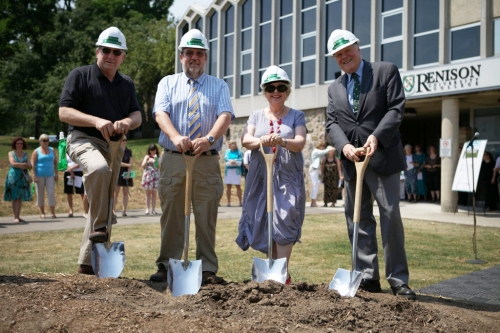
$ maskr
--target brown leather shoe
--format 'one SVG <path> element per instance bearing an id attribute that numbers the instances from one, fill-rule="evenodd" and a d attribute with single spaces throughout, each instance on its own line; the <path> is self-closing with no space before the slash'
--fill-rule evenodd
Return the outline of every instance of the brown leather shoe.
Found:
<path id="1" fill-rule="evenodd" d="M 167 276 L 168 270 L 161 264 L 159 264 L 158 267 L 158 271 L 150 276 L 150 281 L 157 282 L 167 282 Z"/>
<path id="2" fill-rule="evenodd" d="M 222 277 L 216 276 L 217 275 L 213 272 L 209 271 L 203 271 L 202 274 L 202 285 L 209 284 L 223 284 L 225 281 Z"/>
<path id="3" fill-rule="evenodd" d="M 91 275 L 95 275 L 94 271 L 93 270 L 92 266 L 88 265 L 79 265 L 78 269 L 78 273 L 81 274 Z"/>
<path id="4" fill-rule="evenodd" d="M 108 236 L 106 232 L 106 227 L 105 227 L 94 230 L 89 236 L 89 240 L 95 243 L 103 243 L 107 241 L 108 240 Z"/>

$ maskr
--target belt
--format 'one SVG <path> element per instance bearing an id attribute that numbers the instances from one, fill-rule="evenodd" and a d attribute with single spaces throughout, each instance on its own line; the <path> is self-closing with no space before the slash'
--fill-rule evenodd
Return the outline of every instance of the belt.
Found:
<path id="1" fill-rule="evenodd" d="M 202 155 L 210 156 L 214 155 L 218 155 L 218 151 L 214 149 L 212 150 L 206 151 L 201 154 Z M 181 152 L 168 149 L 164 149 L 164 150 L 166 153 L 183 154 Z M 184 154 L 191 156 L 195 156 L 196 154 L 193 152 L 195 151 L 186 151 Z"/>

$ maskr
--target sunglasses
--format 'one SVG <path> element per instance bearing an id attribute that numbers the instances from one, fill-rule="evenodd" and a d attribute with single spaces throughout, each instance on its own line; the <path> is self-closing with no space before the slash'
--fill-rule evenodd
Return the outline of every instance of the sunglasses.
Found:
<path id="1" fill-rule="evenodd" d="M 105 48 L 100 48 L 100 50 L 102 53 L 107 55 L 113 52 L 113 55 L 119 57 L 117 56 L 121 56 L 124 52 L 123 50 L 116 49 L 112 50 L 109 48 L 103 47 Z"/>
<path id="2" fill-rule="evenodd" d="M 268 85 L 264 88 L 266 92 L 271 93 L 272 93 L 276 90 L 281 93 L 286 92 L 288 88 L 286 85 L 281 84 L 281 85 L 276 86 L 272 85 Z"/>

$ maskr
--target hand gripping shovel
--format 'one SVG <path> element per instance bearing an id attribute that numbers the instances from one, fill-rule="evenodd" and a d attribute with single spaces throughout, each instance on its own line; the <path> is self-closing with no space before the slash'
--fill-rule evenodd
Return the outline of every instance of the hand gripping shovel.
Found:
<path id="1" fill-rule="evenodd" d="M 268 233 L 268 259 L 263 259 L 255 257 L 253 259 L 252 272 L 252 281 L 257 282 L 262 282 L 269 279 L 274 280 L 283 284 L 286 282 L 287 276 L 287 269 L 286 258 L 272 259 L 272 237 L 273 215 L 273 166 L 276 155 L 276 151 L 270 154 L 266 154 L 264 150 L 261 141 L 260 143 L 260 150 L 264 157 L 266 163 L 267 177 L 267 211 Z"/>
<path id="2" fill-rule="evenodd" d="M 113 212 L 114 190 L 116 185 L 119 168 L 114 166 L 120 146 L 121 141 L 110 141 L 109 146 L 111 154 L 111 164 L 112 172 L 108 196 L 109 196 L 108 209 L 108 221 L 107 228 L 108 238 L 106 243 L 93 243 L 91 259 L 94 272 L 97 277 L 104 278 L 110 277 L 115 278 L 119 277 L 124 267 L 125 261 L 124 241 L 115 242 L 111 242 Z"/>
<path id="3" fill-rule="evenodd" d="M 352 253 L 352 271 L 345 270 L 340 268 L 338 269 L 329 286 L 329 289 L 337 290 L 341 296 L 347 296 L 354 297 L 359 287 L 362 277 L 363 272 L 357 271 L 356 270 L 357 246 L 360 218 L 363 180 L 364 174 L 370 158 L 367 155 L 364 160 L 365 161 L 355 162 L 356 174 L 356 180 L 355 199 L 353 221 L 354 230 L 353 230 Z M 357 148 L 358 151 L 369 153 L 370 148 Z"/>
<path id="4" fill-rule="evenodd" d="M 185 228 L 184 233 L 184 260 L 169 259 L 167 279 L 169 288 L 174 297 L 190 294 L 192 295 L 197 294 L 201 286 L 202 280 L 202 260 L 188 261 L 188 254 L 189 239 L 190 225 L 191 202 L 192 182 L 192 175 L 195 159 L 196 158 L 183 154 L 186 166 L 186 179 L 185 202 L 185 219 L 184 224 Z"/>

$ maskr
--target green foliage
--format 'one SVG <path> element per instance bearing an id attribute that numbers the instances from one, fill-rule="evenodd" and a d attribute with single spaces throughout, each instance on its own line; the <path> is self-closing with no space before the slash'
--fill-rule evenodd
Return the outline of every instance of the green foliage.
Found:
<path id="1" fill-rule="evenodd" d="M 175 36 L 173 22 L 167 20 L 168 9 L 174 0 L 143 1 L 139 0 L 66 0 L 62 2 L 56 0 L 24 1 L 0 0 L 0 42 L 2 46 L 0 50 L 0 115 L 4 121 L 0 123 L 0 135 L 20 134 L 24 136 L 38 136 L 41 132 L 54 133 L 66 130 L 66 124 L 60 123 L 58 115 L 58 104 L 62 88 L 69 72 L 76 67 L 91 64 L 95 59 L 95 42 L 101 31 L 110 26 L 118 26 L 127 38 L 129 50 L 126 59 L 120 71 L 131 76 L 135 80 L 140 105 L 144 105 L 144 126 L 155 127 L 150 115 L 157 84 L 162 76 L 174 72 Z"/>

